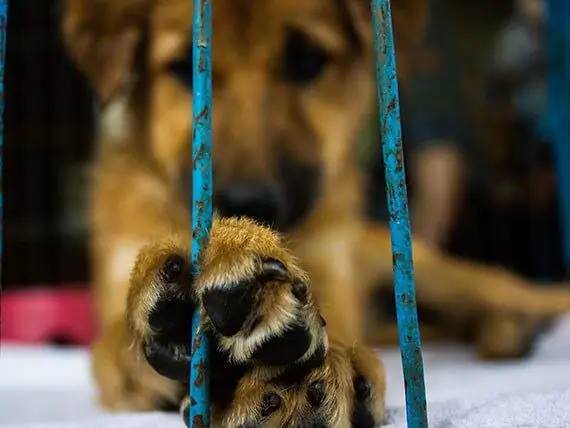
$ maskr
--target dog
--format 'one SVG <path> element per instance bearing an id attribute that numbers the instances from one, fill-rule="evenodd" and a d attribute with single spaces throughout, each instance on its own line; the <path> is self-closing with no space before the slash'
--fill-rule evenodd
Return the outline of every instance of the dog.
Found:
<path id="1" fill-rule="evenodd" d="M 369 427 L 383 421 L 385 381 L 382 364 L 366 346 L 396 340 L 395 324 L 368 325 L 365 314 L 371 294 L 392 278 L 391 238 L 387 227 L 367 220 L 363 213 L 363 180 L 354 160 L 355 137 L 374 107 L 376 90 L 369 3 L 363 0 L 306 0 L 300 3 L 283 0 L 216 0 L 213 4 L 213 130 L 214 204 L 217 211 L 197 276 L 187 262 L 190 237 L 189 189 L 192 79 L 191 42 L 192 1 L 184 0 L 65 0 L 61 33 L 73 60 L 95 89 L 101 106 L 98 148 L 92 180 L 90 217 L 94 288 L 100 332 L 93 349 L 93 367 L 103 407 L 116 410 L 151 410 L 178 407 L 188 420 L 189 323 L 193 308 L 200 307 L 214 342 L 211 353 L 214 424 L 226 427 Z M 517 357 L 528 348 L 529 338 L 540 320 L 570 311 L 570 289 L 542 289 L 505 270 L 451 258 L 413 237 L 413 249 L 418 302 L 443 314 L 441 325 L 421 331 L 425 339 L 474 326 L 474 340 L 483 358 Z M 400 79 L 406 81 L 408 49 L 421 37 L 426 18 L 426 0 L 392 0 Z"/>

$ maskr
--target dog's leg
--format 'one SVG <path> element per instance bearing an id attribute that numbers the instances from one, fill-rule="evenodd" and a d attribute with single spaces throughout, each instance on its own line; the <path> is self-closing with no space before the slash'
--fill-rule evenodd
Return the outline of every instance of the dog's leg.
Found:
<path id="1" fill-rule="evenodd" d="M 204 328 L 211 332 L 215 347 L 211 389 L 214 408 L 229 409 L 226 418 L 232 427 L 256 419 L 264 422 L 264 426 L 293 426 L 304 417 L 331 426 L 330 421 L 344 420 L 356 406 L 355 379 L 362 412 L 367 408 L 374 419 L 378 413 L 378 400 L 384 393 L 375 387 L 383 385 L 383 373 L 379 360 L 366 358 L 365 350 L 350 352 L 350 348 L 336 345 L 330 354 L 325 324 L 313 296 L 309 280 L 274 232 L 245 219 L 215 219 L 201 263 L 199 276 L 192 278 L 188 261 L 188 240 L 186 236 L 169 238 L 143 248 L 134 266 L 127 312 L 129 330 L 137 349 L 157 372 L 168 378 L 184 382 L 188 380 L 189 344 L 189 326 L 194 307 L 199 306 L 205 316 Z M 279 382 L 293 382 L 298 388 L 289 388 L 291 396 L 280 388 L 276 388 L 283 394 L 276 398 L 268 393 L 277 387 Z M 226 370 L 230 366 L 243 373 L 228 378 L 217 371 Z M 261 395 L 259 400 L 243 400 L 248 394 Z M 338 414 L 340 405 L 346 405 L 348 413 Z M 220 397 L 219 390 L 228 388 L 231 392 Z M 289 412 L 275 412 L 282 404 Z"/>
<path id="2" fill-rule="evenodd" d="M 570 284 L 554 288 L 534 287 L 532 283 L 517 275 L 500 268 L 480 264 L 450 257 L 424 244 L 418 236 L 413 237 L 413 252 L 417 294 L 422 303 L 445 310 L 462 311 L 507 311 L 538 316 L 556 316 L 570 311 Z M 359 251 L 361 267 L 366 267 L 368 272 L 373 272 L 375 278 L 386 281 L 392 278 L 391 254 L 391 244 L 389 230 L 381 226 L 368 224 L 364 227 Z"/>
<path id="3" fill-rule="evenodd" d="M 319 303 L 320 309 L 327 323 L 327 333 L 331 339 L 345 344 L 349 346 L 358 343 L 362 344 L 365 336 L 365 321 L 362 315 L 368 307 L 360 289 L 354 286 L 350 275 L 345 276 L 346 272 L 337 272 L 338 265 L 333 267 L 331 261 L 320 263 L 314 259 L 302 258 L 304 262 L 313 262 L 304 264 L 310 274 L 313 290 Z"/>
<path id="4" fill-rule="evenodd" d="M 500 359 L 521 358 L 530 355 L 534 349 L 537 336 L 543 332 L 551 324 L 551 317 L 546 317 L 532 316 L 507 312 L 487 312 L 479 316 L 476 334 L 477 342 L 477 351 L 480 356 L 485 359 Z"/>
<path id="5" fill-rule="evenodd" d="M 96 306 L 96 317 L 100 332 L 92 354 L 92 364 L 102 403 L 107 408 L 119 410 L 141 410 L 158 409 L 173 399 L 171 388 L 175 388 L 176 383 L 159 376 L 132 347 L 133 340 L 126 327 L 126 310 L 131 270 L 141 247 L 175 229 L 190 239 L 189 213 L 186 206 L 175 197 L 172 187 L 153 167 L 152 163 L 146 161 L 123 144 L 112 146 L 103 146 L 97 161 L 91 185 L 90 216 L 91 239 L 90 246 L 93 269 L 93 288 Z"/>
<path id="6" fill-rule="evenodd" d="M 482 317 L 483 321 L 479 331 L 481 355 L 488 357 L 503 357 L 518 356 L 524 353 L 524 349 L 530 349 L 529 341 L 535 336 L 528 331 L 531 326 L 533 332 L 550 318 L 570 311 L 570 286 L 561 285 L 555 288 L 538 287 L 518 275 L 499 268 L 453 258 L 425 245 L 419 237 L 413 236 L 413 250 L 417 298 L 422 305 L 429 306 L 440 310 L 444 313 L 461 313 Z M 391 251 L 389 228 L 365 222 L 362 229 L 362 237 L 359 244 L 359 264 L 365 277 L 375 284 L 390 284 L 392 276 Z M 503 343 L 503 348 L 498 348 L 492 344 Z"/>
<path id="7" fill-rule="evenodd" d="M 131 347 L 131 343 L 124 319 L 120 318 L 113 323 L 109 323 L 95 342 L 92 351 L 92 368 L 99 387 L 99 403 L 108 410 L 117 411 L 148 411 L 160 409 L 166 410 L 175 409 L 183 395 L 182 385 L 159 375 L 143 359 L 137 358 Z"/>

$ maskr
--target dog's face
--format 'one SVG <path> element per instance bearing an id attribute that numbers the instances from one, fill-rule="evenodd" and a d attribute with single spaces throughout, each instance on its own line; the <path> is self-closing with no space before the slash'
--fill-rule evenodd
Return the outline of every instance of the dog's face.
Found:
<path id="1" fill-rule="evenodd" d="M 213 5 L 213 150 L 215 205 L 222 215 L 248 215 L 282 230 L 295 226 L 310 212 L 330 178 L 341 173 L 352 157 L 352 147 L 362 123 L 373 104 L 376 93 L 368 0 L 214 0 Z M 192 0 L 68 0 L 63 25 L 65 39 L 79 66 L 92 82 L 104 107 L 103 128 L 106 115 L 113 119 L 109 132 L 120 138 L 137 135 L 165 173 L 177 180 L 182 179 L 190 164 L 192 85 Z M 393 0 L 396 29 L 401 15 L 410 25 L 398 35 L 402 45 L 415 38 L 422 26 L 408 19 L 422 14 L 400 13 L 402 3 L 421 3 L 425 0 Z"/>

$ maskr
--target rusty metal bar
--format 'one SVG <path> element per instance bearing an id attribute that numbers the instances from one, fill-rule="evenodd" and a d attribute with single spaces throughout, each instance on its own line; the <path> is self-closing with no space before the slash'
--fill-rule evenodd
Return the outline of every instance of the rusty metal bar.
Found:
<path id="1" fill-rule="evenodd" d="M 372 0 L 371 7 L 375 49 L 379 114 L 386 182 L 386 192 L 390 217 L 395 299 L 399 338 L 403 369 L 406 402 L 407 428 L 427 428 L 428 424 L 423 362 L 416 303 L 412 251 L 411 229 L 409 217 L 400 118 L 399 98 L 393 30 L 390 4 L 390 0 Z"/>
<path id="2" fill-rule="evenodd" d="M 193 268 L 197 274 L 199 256 L 206 243 L 212 223 L 213 210 L 212 201 L 212 121 L 211 117 L 212 93 L 211 64 L 212 12 L 211 0 L 195 0 L 193 12 L 193 92 L 192 157 L 193 172 L 192 177 L 192 244 L 191 259 Z M 209 337 L 201 327 L 201 317 L 199 309 L 195 310 L 192 321 L 192 336 L 191 347 L 189 427 L 201 428 L 210 427 Z"/>

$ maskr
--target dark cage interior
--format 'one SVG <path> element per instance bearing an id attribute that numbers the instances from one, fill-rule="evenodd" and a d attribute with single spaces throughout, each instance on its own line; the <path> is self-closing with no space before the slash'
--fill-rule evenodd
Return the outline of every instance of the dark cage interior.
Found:
<path id="1" fill-rule="evenodd" d="M 18 0 L 9 2 L 9 20 L 8 24 L 5 111 L 4 186 L 4 257 L 2 265 L 3 283 L 5 287 L 45 284 L 56 286 L 73 283 L 85 283 L 88 276 L 87 263 L 86 232 L 83 213 L 86 199 L 85 180 L 88 172 L 86 162 L 89 158 L 92 144 L 93 104 L 89 88 L 67 58 L 59 36 L 59 13 L 57 1 Z"/>

